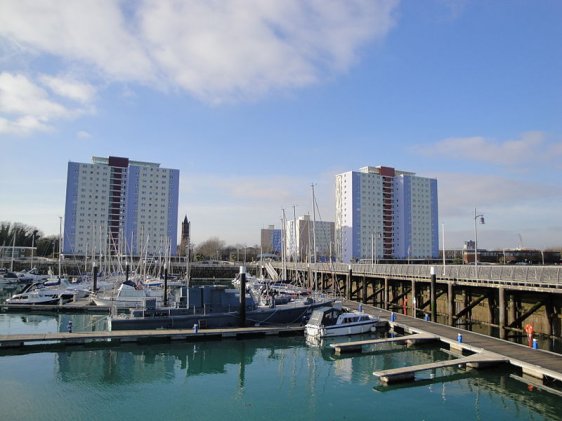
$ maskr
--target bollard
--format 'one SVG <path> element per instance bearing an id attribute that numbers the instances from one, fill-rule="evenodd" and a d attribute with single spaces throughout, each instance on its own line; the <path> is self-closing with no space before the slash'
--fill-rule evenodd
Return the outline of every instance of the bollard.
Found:
<path id="1" fill-rule="evenodd" d="M 425 314 L 424 317 L 424 321 L 429 321 L 429 314 Z"/>
<path id="2" fill-rule="evenodd" d="M 68 333 L 72 333 L 72 321 L 69 321 L 67 326 L 68 332 Z"/>
<path id="3" fill-rule="evenodd" d="M 458 333 L 457 337 L 457 341 L 458 343 L 462 343 L 463 342 L 463 338 L 461 333 Z"/>
<path id="4" fill-rule="evenodd" d="M 536 338 L 533 338 L 532 343 L 532 348 L 534 349 L 538 349 L 538 342 Z"/>
<path id="5" fill-rule="evenodd" d="M 197 334 L 198 332 L 198 325 L 196 322 L 193 326 L 193 333 Z"/>

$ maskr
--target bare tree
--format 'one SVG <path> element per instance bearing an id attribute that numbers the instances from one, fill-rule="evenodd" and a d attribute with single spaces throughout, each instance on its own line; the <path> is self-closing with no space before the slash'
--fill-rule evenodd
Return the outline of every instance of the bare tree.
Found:
<path id="1" fill-rule="evenodd" d="M 225 243 L 221 240 L 216 237 L 213 237 L 199 244 L 195 249 L 195 253 L 198 259 L 218 259 L 221 255 L 221 251 L 223 248 Z"/>

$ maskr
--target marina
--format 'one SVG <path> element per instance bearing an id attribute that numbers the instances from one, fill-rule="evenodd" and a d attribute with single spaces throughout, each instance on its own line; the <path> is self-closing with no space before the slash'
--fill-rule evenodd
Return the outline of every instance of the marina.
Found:
<path id="1" fill-rule="evenodd" d="M 65 361 L 79 361 L 87 355 L 105 367 L 105 358 L 114 358 L 132 368 L 142 356 L 141 367 L 126 375 L 120 374 L 123 380 L 135 382 L 154 361 L 164 358 L 186 368 L 191 383 L 196 363 L 203 371 L 220 352 L 225 354 L 219 358 L 229 361 L 231 352 L 241 352 L 234 375 L 238 382 L 237 396 L 261 382 L 262 373 L 265 369 L 271 382 L 299 381 L 315 389 L 298 389 L 303 394 L 301 410 L 306 406 L 315 408 L 308 416 L 315 419 L 330 417 L 335 409 L 339 419 L 354 418 L 374 409 L 373 405 L 388 405 L 378 399 L 379 392 L 390 392 L 395 400 L 414 394 L 429 418 L 442 415 L 443 403 L 433 402 L 434 408 L 426 407 L 433 398 L 432 391 L 439 386 L 448 397 L 445 411 L 454 411 L 448 391 L 457 389 L 469 401 L 481 402 L 474 391 L 494 390 L 500 398 L 491 398 L 489 410 L 477 404 L 479 417 L 483 413 L 497 418 L 498 412 L 513 419 L 526 419 L 539 413 L 546 419 L 560 419 L 558 401 L 562 393 L 562 355 L 430 321 L 428 317 L 416 318 L 357 301 L 339 298 L 334 308 L 319 301 L 317 309 L 310 309 L 311 319 L 317 318 L 317 327 L 324 329 L 324 315 L 329 314 L 336 326 L 349 327 L 333 335 L 306 335 L 301 313 L 293 318 L 296 323 L 271 325 L 253 322 L 251 308 L 263 300 L 263 309 L 272 312 L 290 306 L 292 301 L 304 303 L 309 295 L 308 289 L 275 284 L 277 295 L 270 294 L 269 286 L 252 277 L 250 289 L 256 292 L 246 294 L 246 326 L 240 327 L 240 294 L 226 285 L 187 288 L 171 301 L 175 308 L 147 305 L 134 309 L 92 305 L 92 300 L 83 299 L 52 305 L 3 304 L 2 320 L 26 320 L 41 329 L 42 323 L 49 323 L 49 331 L 21 330 L 19 325 L 0 336 L 0 364 L 33 355 L 39 360 L 54 357 L 61 370 L 74 370 Z M 233 418 L 260 419 L 268 411 L 267 398 L 255 390 L 247 403 L 253 410 L 248 412 L 237 406 L 236 398 L 223 397 L 239 414 Z M 276 360 L 260 359 L 262 366 L 248 385 L 248 374 L 253 363 L 252 352 L 262 353 L 261 347 L 272 355 L 283 355 L 283 368 L 270 366 Z M 236 307 L 231 322 L 214 326 L 209 322 L 214 311 L 220 313 Z M 136 317 L 143 321 L 133 330 L 112 328 L 113 322 L 132 320 Z M 353 401 L 356 396 L 364 396 L 354 412 L 343 404 L 337 390 Z M 97 375 L 98 368 L 88 368 L 92 363 L 83 361 L 78 366 L 82 376 Z M 158 384 L 158 393 L 175 394 L 158 380 L 161 375 L 154 373 L 156 377 L 146 384 Z M 380 329 L 354 330 L 350 326 L 367 321 Z M 324 389 L 317 398 L 318 370 L 325 372 Z M 184 325 L 162 327 L 159 320 L 180 320 L 185 319 Z M 532 392 L 535 402 L 520 406 L 514 403 Z M 102 380 L 94 384 L 83 382 L 84 391 L 95 390 L 106 383 Z M 279 389 L 274 390 L 262 384 L 261 389 L 276 394 L 275 403 L 279 404 Z M 398 411 L 391 419 L 409 419 L 406 412 Z M 319 407 L 338 401 L 329 413 Z M 110 363 L 105 369 L 121 373 L 120 367 Z M 507 399 L 513 410 L 496 406 Z M 477 413 L 468 411 L 469 416 L 459 419 L 474 419 Z M 57 419 L 55 407 L 47 419 Z M 295 399 L 293 393 L 289 388 L 287 399 Z M 153 414 L 153 408 L 144 407 L 144 412 Z M 326 390 L 325 381 L 336 382 Z M 189 395 L 198 394 L 188 385 Z M 172 407 L 187 409 L 179 402 Z M 211 379 L 214 371 L 202 375 Z M 207 392 L 216 394 L 216 385 Z M 202 312 L 188 317 L 189 311 Z M 288 363 L 295 369 L 287 373 Z M 167 369 L 167 376 L 177 377 Z M 193 409 L 199 406 L 190 400 Z"/>

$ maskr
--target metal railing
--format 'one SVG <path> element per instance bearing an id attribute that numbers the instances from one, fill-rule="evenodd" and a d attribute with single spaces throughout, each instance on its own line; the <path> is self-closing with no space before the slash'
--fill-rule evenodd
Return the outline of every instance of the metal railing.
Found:
<path id="1" fill-rule="evenodd" d="M 551 288 L 562 288 L 562 266 L 530 266 L 508 265 L 484 265 L 475 267 L 474 265 L 425 265 L 391 264 L 359 264 L 325 263 L 308 264 L 304 263 L 286 263 L 287 270 L 295 270 L 304 271 L 309 269 L 313 271 L 332 272 L 339 274 L 346 274 L 351 270 L 353 274 L 380 277 L 415 279 L 429 279 L 431 275 L 431 268 L 434 268 L 437 280 L 450 281 L 450 280 L 497 284 L 515 284 L 521 286 Z M 281 265 L 278 261 L 272 264 L 276 269 L 280 269 Z"/>

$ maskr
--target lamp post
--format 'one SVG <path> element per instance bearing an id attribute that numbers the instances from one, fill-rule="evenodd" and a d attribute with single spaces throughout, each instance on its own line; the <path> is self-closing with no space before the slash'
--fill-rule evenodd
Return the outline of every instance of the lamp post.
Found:
<path id="1" fill-rule="evenodd" d="M 477 268 L 478 262 L 478 239 L 477 228 L 478 222 L 481 224 L 485 224 L 484 215 L 482 214 L 477 214 L 477 211 L 475 207 L 474 212 L 474 226 L 475 234 L 474 255 L 474 260 L 475 268 Z"/>

